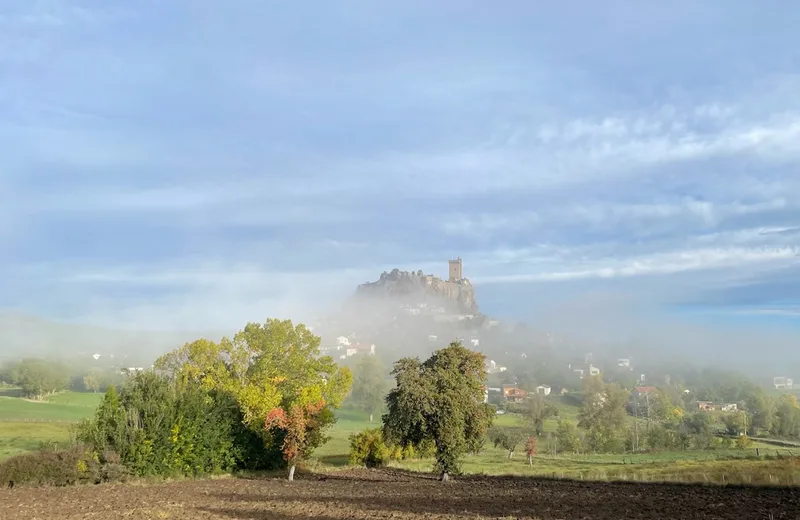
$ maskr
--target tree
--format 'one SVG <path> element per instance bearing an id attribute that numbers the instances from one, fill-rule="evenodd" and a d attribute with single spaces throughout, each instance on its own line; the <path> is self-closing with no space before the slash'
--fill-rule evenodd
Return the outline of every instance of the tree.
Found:
<path id="1" fill-rule="evenodd" d="M 556 452 L 574 453 L 573 454 L 581 452 L 582 450 L 582 439 L 575 425 L 571 422 L 559 420 L 555 437 L 556 441 Z"/>
<path id="2" fill-rule="evenodd" d="M 14 369 L 14 381 L 23 391 L 29 397 L 40 400 L 45 396 L 65 389 L 69 383 L 69 372 L 66 366 L 61 363 L 34 358 L 28 358 L 21 361 Z"/>
<path id="3" fill-rule="evenodd" d="M 544 422 L 547 418 L 558 416 L 558 409 L 548 403 L 542 395 L 538 394 L 534 394 L 531 398 L 527 400 L 525 412 L 526 418 L 534 429 L 537 435 L 541 435 L 544 427 Z"/>
<path id="4" fill-rule="evenodd" d="M 776 410 L 775 401 L 760 388 L 757 388 L 745 398 L 745 406 L 752 416 L 751 428 L 754 433 L 760 430 L 771 430 Z"/>
<path id="5" fill-rule="evenodd" d="M 195 382 L 204 387 L 233 395 L 243 415 L 244 423 L 259 432 L 270 446 L 279 448 L 292 478 L 296 463 L 328 439 L 322 433 L 336 421 L 331 409 L 340 406 L 352 383 L 352 375 L 348 369 L 337 366 L 331 357 L 319 355 L 320 339 L 301 323 L 296 326 L 289 320 L 268 319 L 264 324 L 249 323 L 231 339 L 224 338 L 218 343 L 207 340 L 198 340 L 160 358 L 155 364 L 156 368 L 169 374 L 179 385 Z"/>
<path id="6" fill-rule="evenodd" d="M 674 421 L 682 416 L 682 410 L 678 405 L 674 404 L 668 393 L 660 389 L 659 389 L 651 399 L 651 418 L 660 422 L 670 422 Z"/>
<path id="7" fill-rule="evenodd" d="M 460 468 L 459 459 L 469 451 L 473 439 L 485 436 L 493 418 L 492 407 L 483 403 L 486 375 L 483 355 L 465 348 L 458 342 L 453 342 L 447 347 L 437 351 L 423 363 L 417 358 L 404 358 L 395 363 L 392 373 L 396 380 L 396 387 L 390 391 L 387 397 L 387 413 L 383 415 L 384 435 L 388 442 L 403 446 L 419 447 L 426 442 L 433 442 L 435 446 L 436 469 L 441 473 L 441 480 L 446 481 L 451 473 L 457 473 Z"/>
<path id="8" fill-rule="evenodd" d="M 522 442 L 525 437 L 524 432 L 517 428 L 493 428 L 489 433 L 490 437 L 495 448 L 500 447 L 508 451 L 508 458 L 512 459 L 518 445 Z"/>
<path id="9" fill-rule="evenodd" d="M 735 412 L 737 413 L 728 414 L 722 417 L 722 421 L 726 428 L 726 432 L 730 435 L 739 436 L 737 435 L 746 434 L 746 429 L 748 420 L 746 412 Z"/>
<path id="10" fill-rule="evenodd" d="M 779 399 L 771 432 L 775 435 L 786 437 L 800 437 L 800 405 L 794 395 L 786 394 Z"/>
<path id="11" fill-rule="evenodd" d="M 584 390 L 583 403 L 578 418 L 578 426 L 587 430 L 586 441 L 588 448 L 596 452 L 612 451 L 618 447 L 621 433 L 624 427 L 627 415 L 625 409 L 628 399 L 628 393 L 616 384 L 604 384 L 598 375 L 584 379 Z"/>
<path id="12" fill-rule="evenodd" d="M 103 371 L 97 368 L 91 368 L 88 372 L 83 378 L 84 386 L 86 390 L 96 393 L 100 391 L 104 383 L 104 375 Z"/>
<path id="13" fill-rule="evenodd" d="M 385 372 L 383 366 L 375 356 L 363 356 L 356 367 L 354 376 L 352 392 L 352 399 L 355 406 L 359 409 L 369 414 L 369 421 L 372 422 L 374 414 L 380 412 L 384 405 L 386 395 L 388 391 L 388 385 L 384 376 Z"/>
<path id="14" fill-rule="evenodd" d="M 535 436 L 529 436 L 526 442 L 525 448 L 525 452 L 528 458 L 529 465 L 533 466 L 532 465 L 532 461 L 537 452 L 537 441 Z"/>
<path id="15" fill-rule="evenodd" d="M 288 480 L 293 481 L 296 465 L 308 454 L 309 440 L 308 424 L 324 407 L 324 400 L 316 403 L 303 405 L 294 404 L 290 407 L 288 414 L 283 408 L 275 408 L 268 415 L 265 421 L 266 430 L 277 429 L 282 430 L 283 438 L 281 449 L 289 469 Z"/>

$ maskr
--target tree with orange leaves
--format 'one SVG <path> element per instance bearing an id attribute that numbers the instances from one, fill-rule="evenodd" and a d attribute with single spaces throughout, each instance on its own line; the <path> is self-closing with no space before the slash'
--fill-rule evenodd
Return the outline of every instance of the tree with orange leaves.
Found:
<path id="1" fill-rule="evenodd" d="M 537 441 L 535 436 L 531 435 L 528 439 L 525 446 L 525 452 L 528 458 L 529 465 L 533 466 L 532 465 L 533 456 L 536 455 L 537 449 Z"/>
<path id="2" fill-rule="evenodd" d="M 289 407 L 288 413 L 282 408 L 276 408 L 270 411 L 264 424 L 267 430 L 280 434 L 283 438 L 281 449 L 289 469 L 288 480 L 293 481 L 296 465 L 309 454 L 309 428 L 312 424 L 314 419 L 324 408 L 324 402 L 320 401 L 316 403 L 304 405 L 295 404 Z"/>

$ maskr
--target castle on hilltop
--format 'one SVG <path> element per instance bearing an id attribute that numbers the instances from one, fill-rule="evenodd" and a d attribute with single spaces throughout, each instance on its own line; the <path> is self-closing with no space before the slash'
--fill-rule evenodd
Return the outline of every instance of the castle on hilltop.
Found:
<path id="1" fill-rule="evenodd" d="M 463 279 L 462 260 L 459 256 L 458 258 L 453 260 L 449 260 L 449 282 L 457 282 Z"/>
<path id="2" fill-rule="evenodd" d="M 446 280 L 430 274 L 424 274 L 422 270 L 408 272 L 395 269 L 389 272 L 383 272 L 378 280 L 374 282 L 368 282 L 359 286 L 356 292 L 362 294 L 379 294 L 396 296 L 416 294 L 425 294 L 454 302 L 463 312 L 471 314 L 477 313 L 477 305 L 473 288 L 469 280 L 463 276 L 463 260 L 459 257 L 448 261 L 448 276 Z"/>

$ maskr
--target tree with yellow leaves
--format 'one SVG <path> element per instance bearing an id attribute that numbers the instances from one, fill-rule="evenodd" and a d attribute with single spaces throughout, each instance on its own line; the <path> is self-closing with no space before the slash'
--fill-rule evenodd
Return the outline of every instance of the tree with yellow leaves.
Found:
<path id="1" fill-rule="evenodd" d="M 171 376 L 179 383 L 198 382 L 207 388 L 229 393 L 235 397 L 247 426 L 261 432 L 268 446 L 280 447 L 293 478 L 295 464 L 325 440 L 322 431 L 336 421 L 331 409 L 340 406 L 350 388 L 353 377 L 347 368 L 339 367 L 331 357 L 319 355 L 320 338 L 316 336 L 303 324 L 294 325 L 290 320 L 268 319 L 264 324 L 249 323 L 231 339 L 224 338 L 218 343 L 204 339 L 189 343 L 157 360 L 155 367 Z"/>

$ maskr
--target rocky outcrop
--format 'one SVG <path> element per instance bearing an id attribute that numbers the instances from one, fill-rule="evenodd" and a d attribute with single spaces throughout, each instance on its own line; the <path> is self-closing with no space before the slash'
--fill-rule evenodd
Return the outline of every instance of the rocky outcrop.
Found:
<path id="1" fill-rule="evenodd" d="M 454 281 L 446 281 L 432 275 L 423 274 L 421 270 L 416 272 L 402 271 L 395 269 L 390 272 L 384 272 L 377 281 L 359 285 L 356 292 L 356 296 L 389 296 L 404 300 L 410 303 L 419 303 L 438 300 L 449 306 L 455 306 L 455 311 L 470 314 L 478 314 L 478 307 L 473 286 L 467 278 Z"/>

